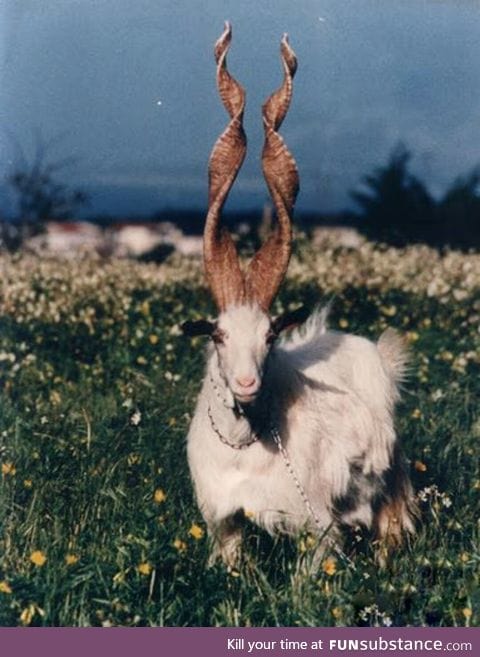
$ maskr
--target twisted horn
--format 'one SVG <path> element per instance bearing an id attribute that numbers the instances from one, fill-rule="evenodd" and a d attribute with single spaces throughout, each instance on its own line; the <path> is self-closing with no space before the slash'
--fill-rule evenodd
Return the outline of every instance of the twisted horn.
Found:
<path id="1" fill-rule="evenodd" d="M 245 92 L 238 82 L 231 76 L 226 67 L 226 56 L 230 45 L 232 34 L 231 25 L 226 21 L 224 32 L 215 44 L 215 58 L 217 65 L 217 86 L 222 101 L 231 118 L 230 122 L 215 144 L 210 157 L 209 166 L 209 207 L 204 232 L 204 262 L 206 277 L 215 301 L 220 311 L 225 310 L 228 305 L 242 302 L 245 298 L 245 288 L 244 279 L 235 245 L 228 231 L 220 226 L 221 210 L 245 157 L 246 149 L 246 138 L 243 128 L 243 115 L 245 103 Z"/>
<path id="2" fill-rule="evenodd" d="M 297 67 L 295 54 L 288 42 L 288 36 L 284 34 L 281 44 L 281 56 L 284 73 L 284 79 L 281 87 L 271 95 L 262 107 L 265 139 L 262 157 L 263 172 L 276 210 L 277 226 L 253 258 L 246 273 L 246 294 L 249 301 L 258 303 L 263 310 L 268 311 L 286 273 L 291 253 L 292 232 L 291 217 L 299 186 L 298 172 L 295 161 L 278 132 L 288 110 L 292 95 L 293 78 Z"/>

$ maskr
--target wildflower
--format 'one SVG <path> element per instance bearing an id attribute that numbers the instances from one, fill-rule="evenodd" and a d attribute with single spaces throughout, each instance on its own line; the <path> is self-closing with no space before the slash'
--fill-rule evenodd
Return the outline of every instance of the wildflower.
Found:
<path id="1" fill-rule="evenodd" d="M 176 538 L 173 542 L 173 546 L 180 552 L 184 552 L 187 548 L 187 546 L 185 542 L 178 538 Z"/>
<path id="2" fill-rule="evenodd" d="M 61 396 L 59 392 L 55 390 L 52 390 L 50 394 L 50 400 L 53 405 L 59 405 L 61 402 Z"/>
<path id="3" fill-rule="evenodd" d="M 79 560 L 79 556 L 75 554 L 70 553 L 65 556 L 65 562 L 67 566 L 76 564 Z"/>
<path id="4" fill-rule="evenodd" d="M 146 358 L 142 356 L 138 356 L 136 360 L 137 364 L 142 365 L 146 365 L 148 362 Z"/>
<path id="5" fill-rule="evenodd" d="M 28 489 L 32 488 L 33 484 L 32 480 L 30 479 L 25 479 L 23 482 L 24 487 Z"/>
<path id="6" fill-rule="evenodd" d="M 382 306 L 381 305 L 380 310 L 385 316 L 392 317 L 397 313 L 397 309 L 395 305 L 391 305 L 389 306 Z"/>
<path id="7" fill-rule="evenodd" d="M 149 336 L 149 341 L 151 345 L 156 345 L 159 341 L 158 335 L 152 334 L 150 335 Z"/>
<path id="8" fill-rule="evenodd" d="M 472 609 L 468 607 L 466 607 L 462 609 L 462 613 L 465 618 L 465 619 L 469 620 L 471 618 L 472 614 Z"/>
<path id="9" fill-rule="evenodd" d="M 438 401 L 444 397 L 444 394 L 442 390 L 441 389 L 437 389 L 430 395 L 431 400 L 435 402 Z"/>
<path id="10" fill-rule="evenodd" d="M 443 493 L 441 496 L 442 505 L 446 508 L 450 508 L 452 506 L 452 502 L 450 498 L 447 494 Z"/>
<path id="11" fill-rule="evenodd" d="M 39 567 L 43 566 L 47 560 L 47 558 L 43 552 L 39 550 L 36 550 L 31 553 L 30 557 L 30 561 L 35 565 Z"/>
<path id="12" fill-rule="evenodd" d="M 150 305 L 148 300 L 147 300 L 143 302 L 140 307 L 140 312 L 146 317 L 148 317 L 150 314 Z"/>
<path id="13" fill-rule="evenodd" d="M 339 326 L 344 329 L 348 327 L 349 325 L 349 323 L 347 319 L 343 318 L 342 317 L 339 321 Z"/>
<path id="14" fill-rule="evenodd" d="M 142 575 L 147 576 L 151 573 L 152 569 L 152 568 L 151 564 L 147 562 L 142 562 L 144 563 L 140 563 L 137 567 L 137 571 Z"/>
<path id="15" fill-rule="evenodd" d="M 204 530 L 198 525 L 194 523 L 193 523 L 189 531 L 189 533 L 194 539 L 199 540 L 204 536 Z"/>
<path id="16" fill-rule="evenodd" d="M 337 562 L 335 558 L 333 557 L 329 557 L 323 561 L 322 565 L 322 569 L 327 575 L 332 576 L 335 574 L 337 567 Z"/>
<path id="17" fill-rule="evenodd" d="M 138 426 L 140 424 L 142 416 L 140 411 L 138 409 L 131 415 L 130 420 L 130 424 L 134 426 Z"/>
<path id="18" fill-rule="evenodd" d="M 412 411 L 411 416 L 414 419 L 418 419 L 422 417 L 422 413 L 421 413 L 420 409 L 416 408 Z"/>
<path id="19" fill-rule="evenodd" d="M 315 537 L 310 534 L 309 534 L 304 538 L 306 539 L 301 538 L 299 545 L 299 550 L 303 553 L 312 548 L 316 546 L 316 541 Z"/>
<path id="20" fill-rule="evenodd" d="M 331 612 L 333 617 L 337 620 L 343 617 L 343 612 L 341 608 L 339 607 L 334 607 Z"/>
<path id="21" fill-rule="evenodd" d="M 9 462 L 4 462 L 6 463 L 2 463 L 1 470 L 2 474 L 5 476 L 9 475 L 13 477 L 16 473 L 16 469 L 13 463 Z"/>
<path id="22" fill-rule="evenodd" d="M 35 609 L 34 605 L 29 605 L 28 607 L 24 608 L 20 616 L 20 620 L 23 625 L 30 625 L 31 622 L 35 613 Z"/>
<path id="23" fill-rule="evenodd" d="M 12 590 L 9 584 L 6 580 L 2 580 L 1 582 L 0 580 L 0 593 L 9 594 L 13 593 L 12 592 Z"/>
<path id="24" fill-rule="evenodd" d="M 419 336 L 418 332 L 414 331 L 407 331 L 406 336 L 407 341 L 411 343 L 418 341 L 419 337 Z"/>
<path id="25" fill-rule="evenodd" d="M 154 498 L 155 503 L 159 504 L 165 501 L 167 497 L 165 492 L 160 488 L 157 488 L 154 492 L 153 498 Z"/>
<path id="26" fill-rule="evenodd" d="M 416 460 L 414 464 L 414 467 L 416 471 L 420 472 L 424 472 L 427 470 L 427 466 L 422 461 L 418 460 Z"/>
<path id="27" fill-rule="evenodd" d="M 460 560 L 462 563 L 466 563 L 469 561 L 470 557 L 470 556 L 468 553 L 464 552 L 462 552 L 460 556 Z"/>

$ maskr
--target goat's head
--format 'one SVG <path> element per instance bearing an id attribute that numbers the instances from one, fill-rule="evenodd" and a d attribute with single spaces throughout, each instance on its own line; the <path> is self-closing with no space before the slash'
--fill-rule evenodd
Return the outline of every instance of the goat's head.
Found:
<path id="1" fill-rule="evenodd" d="M 296 58 L 285 34 L 281 42 L 281 57 L 285 76 L 281 87 L 270 96 L 262 108 L 265 137 L 262 158 L 263 172 L 276 210 L 277 222 L 273 231 L 243 272 L 233 239 L 226 229 L 221 226 L 221 211 L 244 159 L 246 151 L 246 138 L 243 127 L 243 115 L 245 104 L 245 91 L 227 70 L 226 56 L 231 40 L 231 26 L 226 22 L 225 30 L 215 46 L 215 57 L 217 65 L 217 84 L 220 96 L 231 120 L 213 148 L 209 164 L 209 206 L 204 233 L 204 259 L 206 278 L 220 314 L 216 322 L 186 322 L 183 330 L 190 335 L 210 335 L 215 345 L 220 369 L 228 386 L 239 402 L 246 403 L 253 401 L 260 390 L 265 364 L 272 345 L 282 330 L 305 319 L 306 311 L 301 309 L 273 320 L 269 315 L 269 308 L 286 273 L 291 253 L 292 231 L 291 217 L 299 186 L 297 167 L 281 136 L 277 132 L 288 110 L 292 94 L 292 82 L 297 66 Z"/>

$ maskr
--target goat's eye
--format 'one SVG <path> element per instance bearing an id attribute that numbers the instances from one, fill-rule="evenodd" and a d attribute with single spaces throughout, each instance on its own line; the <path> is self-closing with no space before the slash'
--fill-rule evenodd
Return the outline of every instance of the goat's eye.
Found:
<path id="1" fill-rule="evenodd" d="M 266 343 L 269 344 L 273 344 L 277 338 L 279 336 L 271 329 L 267 332 L 266 337 Z"/>

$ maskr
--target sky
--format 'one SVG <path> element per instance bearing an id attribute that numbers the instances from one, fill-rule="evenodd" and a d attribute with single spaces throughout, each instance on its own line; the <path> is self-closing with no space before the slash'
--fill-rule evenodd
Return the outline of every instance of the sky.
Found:
<path id="1" fill-rule="evenodd" d="M 21 151 L 31 161 L 37 140 L 49 145 L 49 162 L 72 157 L 72 163 L 57 174 L 60 181 L 85 189 L 92 197 L 86 214 L 147 215 L 160 209 L 205 209 L 207 192 L 207 161 L 214 142 L 227 124 L 227 115 L 216 93 L 213 48 L 227 18 L 233 24 L 233 41 L 228 60 L 230 70 L 248 92 L 245 124 L 248 140 L 248 156 L 227 204 L 231 211 L 261 208 L 269 198 L 259 165 L 262 142 L 261 104 L 282 80 L 278 43 L 286 31 L 299 62 L 291 108 L 281 131 L 299 166 L 301 189 L 297 204 L 299 211 L 338 212 L 351 204 L 349 193 L 371 169 L 384 163 L 399 140 L 413 151 L 412 167 L 438 196 L 454 178 L 480 163 L 480 1 L 470 0 L 161 0 L 0 0 L 0 180 L 17 168 Z M 12 197 L 4 185 L 0 189 L 0 212 L 13 212 Z"/>

